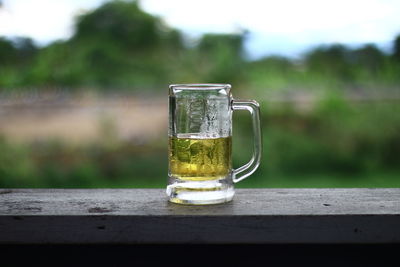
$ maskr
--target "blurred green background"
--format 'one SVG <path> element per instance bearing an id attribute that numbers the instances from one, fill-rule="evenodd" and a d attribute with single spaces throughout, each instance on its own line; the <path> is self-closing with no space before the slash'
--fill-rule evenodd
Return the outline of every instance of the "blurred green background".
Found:
<path id="1" fill-rule="evenodd" d="M 384 52 L 371 43 L 354 49 L 337 43 L 310 48 L 299 59 L 273 55 L 251 61 L 244 53 L 244 42 L 249 34 L 246 30 L 236 34 L 204 34 L 196 42 L 186 43 L 184 34 L 163 22 L 160 18 L 145 12 L 133 1 L 111 1 L 76 17 L 75 30 L 71 39 L 38 46 L 27 37 L 0 38 L 0 188 L 41 187 L 59 188 L 138 187 L 165 187 L 167 180 L 167 101 L 168 85 L 174 83 L 231 83 L 235 98 L 255 99 L 261 103 L 264 147 L 262 163 L 258 171 L 237 187 L 400 187 L 400 36 L 393 36 L 392 51 Z M 234 114 L 234 166 L 239 166 L 249 160 L 252 146 L 250 119 L 246 113 Z"/>

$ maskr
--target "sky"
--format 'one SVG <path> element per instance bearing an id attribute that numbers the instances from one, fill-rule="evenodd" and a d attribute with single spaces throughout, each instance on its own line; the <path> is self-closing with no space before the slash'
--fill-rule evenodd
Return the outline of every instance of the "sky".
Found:
<path id="1" fill-rule="evenodd" d="M 169 25 L 180 30 L 190 38 L 196 38 L 207 32 L 220 33 L 237 33 L 245 30 L 249 31 L 246 43 L 246 50 L 249 57 L 254 58 L 274 54 L 295 57 L 320 44 L 341 43 L 355 47 L 367 43 L 374 43 L 384 49 L 388 50 L 395 36 L 400 34 L 400 0 L 289 0 L 237 0 L 204 0 L 200 1 L 176 0 L 140 0 L 140 5 L 145 11 L 160 17 Z M 69 38 L 73 33 L 73 25 L 74 17 L 102 4 L 107 0 L 0 0 L 2 4 L 0 11 L 0 36 L 28 36 L 34 39 L 39 45 L 45 45 L 55 40 Z"/>

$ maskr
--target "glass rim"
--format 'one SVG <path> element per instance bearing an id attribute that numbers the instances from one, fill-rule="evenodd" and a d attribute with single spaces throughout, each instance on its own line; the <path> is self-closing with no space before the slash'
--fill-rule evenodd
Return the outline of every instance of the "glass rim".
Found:
<path id="1" fill-rule="evenodd" d="M 230 84 L 226 84 L 208 83 L 198 83 L 194 84 L 173 84 L 169 85 L 169 89 L 172 90 L 172 89 L 185 90 L 216 90 L 227 89 L 231 89 L 231 85 Z"/>

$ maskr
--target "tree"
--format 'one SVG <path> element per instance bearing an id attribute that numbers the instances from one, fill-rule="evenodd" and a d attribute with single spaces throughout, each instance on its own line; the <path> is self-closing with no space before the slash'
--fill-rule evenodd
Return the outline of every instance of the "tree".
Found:
<path id="1" fill-rule="evenodd" d="M 308 70 L 314 73 L 320 73 L 320 74 L 337 78 L 341 80 L 345 80 L 347 81 L 352 79 L 351 69 L 349 65 L 351 51 L 343 45 L 339 44 L 335 44 L 328 46 L 322 46 L 315 49 L 305 55 L 305 62 Z"/>
<path id="2" fill-rule="evenodd" d="M 293 71 L 293 63 L 287 58 L 279 56 L 269 56 L 253 62 L 252 61 L 252 66 L 259 69 L 260 70 L 268 72 L 276 72 L 281 74 Z"/>
<path id="3" fill-rule="evenodd" d="M 244 34 L 205 34 L 200 40 L 197 49 L 199 58 L 197 64 L 203 65 L 204 71 L 202 75 L 207 82 L 227 83 L 232 82 L 241 78 L 242 71 L 242 67 L 244 63 L 243 50 Z"/>
<path id="4" fill-rule="evenodd" d="M 10 89 L 23 86 L 27 81 L 27 73 L 36 57 L 38 49 L 33 43 L 32 39 L 23 37 L 15 37 L 11 39 L 0 38 L 0 87 L 6 87 Z"/>
<path id="5" fill-rule="evenodd" d="M 393 43 L 393 57 L 396 61 L 400 62 L 400 35 L 398 35 L 395 39 Z"/>
<path id="6" fill-rule="evenodd" d="M 164 25 L 160 19 L 144 12 L 139 8 L 136 1 L 111 1 L 96 9 L 77 18 L 75 33 L 71 39 L 65 42 L 60 42 L 49 46 L 42 50 L 41 56 L 36 65 L 32 75 L 35 84 L 45 84 L 69 86 L 75 87 L 90 86 L 107 89 L 143 87 L 152 87 L 166 80 L 168 76 L 168 65 L 170 61 L 170 55 L 183 48 L 182 39 L 179 32 Z"/>
<path id="7" fill-rule="evenodd" d="M 382 51 L 378 49 L 375 45 L 371 44 L 367 44 L 361 48 L 355 50 L 351 52 L 352 63 L 356 64 L 358 68 L 362 69 L 366 69 L 369 73 L 370 74 L 376 74 L 383 66 L 385 60 L 385 56 Z"/>
<path id="8" fill-rule="evenodd" d="M 118 44 L 121 48 L 134 50 L 141 49 L 150 49 L 160 44 L 161 37 L 157 27 L 160 23 L 159 19 L 140 10 L 136 2 L 114 1 L 105 4 L 91 12 L 80 16 L 77 19 L 75 36 L 72 38 L 75 40 L 80 40 L 92 42 L 108 42 Z"/>
<path id="9" fill-rule="evenodd" d="M 0 68 L 9 65 L 13 65 L 17 57 L 18 50 L 17 52 L 17 50 L 14 46 L 12 42 L 2 37 L 0 37 Z"/>

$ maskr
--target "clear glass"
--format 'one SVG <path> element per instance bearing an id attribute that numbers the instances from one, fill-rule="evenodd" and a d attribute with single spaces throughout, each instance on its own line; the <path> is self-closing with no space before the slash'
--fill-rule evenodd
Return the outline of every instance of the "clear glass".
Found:
<path id="1" fill-rule="evenodd" d="M 183 204 L 193 204 L 198 205 L 223 203 L 232 200 L 234 193 L 234 184 L 248 177 L 256 170 L 260 163 L 262 146 L 259 105 L 255 100 L 236 100 L 232 98 L 230 84 L 178 84 L 169 86 L 169 169 L 168 173 L 169 179 L 166 192 L 171 202 Z M 252 158 L 248 163 L 237 169 L 232 169 L 232 114 L 233 110 L 246 110 L 250 112 L 252 119 L 254 137 Z"/>

